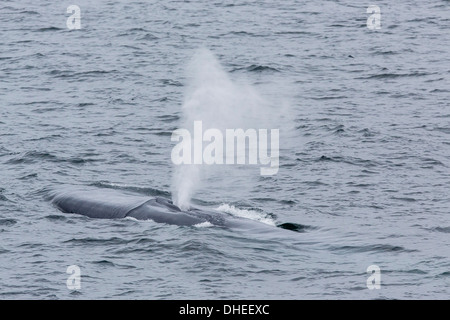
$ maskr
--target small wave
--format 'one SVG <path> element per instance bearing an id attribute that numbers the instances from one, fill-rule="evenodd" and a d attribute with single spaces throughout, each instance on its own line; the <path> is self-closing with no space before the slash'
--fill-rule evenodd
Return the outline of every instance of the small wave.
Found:
<path id="1" fill-rule="evenodd" d="M 34 178 L 35 178 L 39 175 L 36 173 L 30 173 L 32 174 L 28 174 L 23 176 L 17 179 L 22 180 L 26 180 Z"/>
<path id="2" fill-rule="evenodd" d="M 340 156 L 330 157 L 323 155 L 321 157 L 316 160 L 317 161 L 327 161 L 340 163 L 344 163 L 352 165 L 367 167 L 375 167 L 379 165 L 376 161 L 363 159 L 354 157 L 344 157 Z"/>
<path id="3" fill-rule="evenodd" d="M 58 134 L 50 134 L 52 135 L 37 137 L 23 140 L 32 142 L 37 141 L 48 141 L 60 138 L 62 138 L 62 136 Z M 52 110 L 54 110 L 53 108 Z M 44 113 L 43 111 L 42 113 Z"/>
<path id="4" fill-rule="evenodd" d="M 169 99 L 166 95 L 165 97 L 154 99 L 149 101 L 154 102 L 164 102 L 169 100 Z"/>
<path id="5" fill-rule="evenodd" d="M 44 245 L 45 244 L 40 243 L 26 242 L 19 245 L 17 246 L 20 248 L 24 248 L 40 250 Z"/>
<path id="6" fill-rule="evenodd" d="M 417 72 L 413 72 L 411 73 L 400 74 L 396 73 L 385 73 L 377 74 L 365 77 L 358 77 L 355 79 L 391 79 L 407 77 L 415 77 L 426 76 L 434 74 L 434 73 Z"/>
<path id="7" fill-rule="evenodd" d="M 76 72 L 68 70 L 52 70 L 45 73 L 56 78 L 61 78 L 66 79 L 87 78 L 98 77 L 103 76 L 107 74 L 112 74 L 117 73 L 117 70 L 112 69 L 114 70 L 92 70 L 80 72 Z"/>
<path id="8" fill-rule="evenodd" d="M 108 267 L 115 267 L 115 264 L 112 262 L 108 260 L 101 260 L 97 261 L 93 261 L 92 263 L 94 264 L 103 266 Z"/>
<path id="9" fill-rule="evenodd" d="M 279 72 L 279 70 L 275 68 L 267 66 L 259 65 L 252 65 L 246 68 L 247 71 L 256 72 L 270 71 L 275 72 Z"/>
<path id="10" fill-rule="evenodd" d="M 448 127 L 435 127 L 433 130 L 442 132 L 446 134 L 450 134 L 450 128 Z"/>
<path id="11" fill-rule="evenodd" d="M 282 31 L 276 32 L 273 34 L 280 35 L 319 35 L 316 33 L 311 32 L 307 31 L 291 30 L 289 31 Z"/>
<path id="12" fill-rule="evenodd" d="M 35 15 L 39 15 L 41 14 L 37 12 L 32 10 L 23 10 L 25 11 L 21 11 L 20 14 L 26 14 Z"/>
<path id="13" fill-rule="evenodd" d="M 25 105 L 38 105 L 36 106 L 45 105 L 51 105 L 53 108 L 56 105 L 61 105 L 61 103 L 57 101 L 53 100 L 45 100 L 47 101 L 41 100 L 34 100 L 36 101 L 25 102 L 21 104 Z M 19 105 L 21 105 L 20 104 L 16 104 Z"/>
<path id="14" fill-rule="evenodd" d="M 326 186 L 330 185 L 319 180 L 308 181 L 306 180 L 302 182 L 304 184 L 308 186 L 314 186 L 312 187 L 319 186 Z"/>
<path id="15" fill-rule="evenodd" d="M 341 124 L 337 125 L 323 125 L 320 127 L 327 131 L 334 133 L 340 133 L 345 131 L 345 126 Z"/>
<path id="16" fill-rule="evenodd" d="M 152 134 L 159 136 L 172 136 L 172 132 L 170 131 L 161 131 L 159 132 L 155 132 Z"/>
<path id="17" fill-rule="evenodd" d="M 407 202 L 416 202 L 417 200 L 418 199 L 407 197 L 391 197 L 391 199 L 396 200 Z"/>
<path id="18" fill-rule="evenodd" d="M 40 114 L 47 113 L 58 110 L 60 110 L 59 108 L 55 106 L 56 107 L 43 107 L 39 106 L 38 108 L 32 110 L 32 112 Z M 27 141 L 32 141 L 36 139 L 34 138 L 32 139 L 24 140 Z M 43 90 L 41 91 L 46 91 L 44 90 Z M 22 87 L 21 89 L 23 89 Z"/>
<path id="19" fill-rule="evenodd" d="M 166 114 L 166 115 L 157 116 L 157 118 L 164 122 L 168 123 L 177 121 L 179 120 L 179 116 L 175 115 Z"/>
<path id="20" fill-rule="evenodd" d="M 68 220 L 69 219 L 65 216 L 61 215 L 48 215 L 44 217 L 46 218 L 45 219 L 49 220 L 50 221 L 64 221 L 64 222 Z"/>
<path id="21" fill-rule="evenodd" d="M 69 158 L 63 158 L 59 157 L 47 152 L 35 151 L 29 151 L 22 154 L 18 157 L 13 158 L 6 161 L 6 164 L 29 164 L 44 161 L 54 162 L 61 163 L 67 163 L 77 165 L 84 164 L 90 162 L 94 162 L 98 160 L 92 159 L 85 159 L 77 157 Z M 28 176 L 25 178 L 30 178 L 34 176 Z"/>
<path id="22" fill-rule="evenodd" d="M 446 165 L 440 161 L 432 158 L 423 158 L 421 159 L 424 164 L 422 167 L 423 168 L 433 168 L 435 166 L 442 166 L 446 167 Z"/>
<path id="23" fill-rule="evenodd" d="M 127 240 L 116 237 L 101 239 L 89 237 L 85 238 L 73 238 L 62 242 L 66 243 L 78 245 L 96 245 L 100 246 L 109 245 L 125 245 L 129 242 Z"/>
<path id="24" fill-rule="evenodd" d="M 360 133 L 365 137 L 371 137 L 376 135 L 376 133 L 372 131 L 367 128 L 362 129 L 357 132 Z"/>
<path id="25" fill-rule="evenodd" d="M 259 35 L 245 31 L 233 31 L 220 35 L 223 36 L 235 35 L 238 36 L 249 36 L 254 37 L 261 36 Z"/>
<path id="26" fill-rule="evenodd" d="M 45 160 L 56 161 L 57 157 L 49 153 L 45 152 L 34 151 L 30 151 L 25 153 L 18 157 L 11 159 L 6 162 L 8 164 L 19 164 L 34 163 L 38 161 Z"/>
<path id="27" fill-rule="evenodd" d="M 181 87 L 184 85 L 180 82 L 175 80 L 169 79 L 160 79 L 160 82 L 165 85 L 180 87 Z"/>
<path id="28" fill-rule="evenodd" d="M 142 37 L 136 40 L 143 40 L 148 41 L 157 40 L 160 38 L 150 33 L 148 33 Z"/>
<path id="29" fill-rule="evenodd" d="M 131 28 L 117 35 L 120 37 L 125 37 L 127 36 L 139 34 L 143 32 L 147 34 L 149 33 L 149 31 L 143 28 Z"/>
<path id="30" fill-rule="evenodd" d="M 202 255 L 208 255 L 212 257 L 217 256 L 222 256 L 226 253 L 222 252 L 218 247 L 217 249 L 210 244 L 206 243 L 203 241 L 192 239 L 186 241 L 179 246 L 180 250 L 183 252 L 182 257 L 185 256 L 185 257 L 190 256 L 194 253 L 201 252 L 202 252 Z"/>
<path id="31" fill-rule="evenodd" d="M 11 226 L 16 224 L 17 222 L 16 220 L 12 219 L 0 219 L 0 226 Z"/>
<path id="32" fill-rule="evenodd" d="M 399 53 L 394 51 L 388 50 L 384 50 L 386 51 L 379 50 L 381 51 L 375 51 L 371 54 L 376 55 L 395 55 Z"/>
<path id="33" fill-rule="evenodd" d="M 129 32 L 134 32 L 139 31 L 137 32 L 144 31 L 142 32 L 147 32 L 149 31 L 145 29 L 140 27 L 134 27 L 127 30 Z"/>
<path id="34" fill-rule="evenodd" d="M 251 72 L 281 72 L 277 69 L 269 66 L 261 65 L 254 65 L 254 64 L 247 67 L 236 68 L 230 71 L 232 72 L 239 71 L 243 70 Z"/>
<path id="35" fill-rule="evenodd" d="M 450 90 L 444 89 L 434 89 L 429 92 L 431 93 L 449 93 L 450 91 Z"/>
<path id="36" fill-rule="evenodd" d="M 10 153 L 10 150 L 9 150 L 3 146 L 0 146 L 0 155 L 2 154 L 6 154 Z M 2 122 L 0 122 L 0 124 L 5 124 Z"/>
<path id="37" fill-rule="evenodd" d="M 77 107 L 82 108 L 87 106 L 91 106 L 95 105 L 94 103 L 86 102 L 85 103 L 81 103 L 77 104 Z"/>
<path id="38" fill-rule="evenodd" d="M 339 96 L 327 96 L 315 97 L 311 97 L 311 99 L 316 100 L 330 100 L 341 99 L 345 99 L 349 97 L 345 96 L 342 96 L 343 95 Z"/>
<path id="39" fill-rule="evenodd" d="M 437 227 L 432 229 L 434 231 L 445 233 L 450 233 L 450 227 Z"/>
<path id="40" fill-rule="evenodd" d="M 273 202 L 278 200 L 276 199 L 268 197 L 270 198 L 255 197 L 257 198 L 252 198 L 249 200 L 260 202 L 260 203 L 263 202 Z"/>
<path id="41" fill-rule="evenodd" d="M 34 31 L 38 32 L 42 32 L 55 31 L 63 30 L 63 29 L 55 27 L 44 27 L 46 28 L 41 28 Z"/>
<path id="42" fill-rule="evenodd" d="M 407 249 L 401 246 L 395 246 L 387 244 L 375 244 L 377 245 L 373 245 L 351 246 L 352 245 L 344 246 L 331 246 L 332 251 L 334 251 L 344 253 L 351 253 L 374 252 L 414 252 L 418 250 L 415 250 Z"/>
<path id="43" fill-rule="evenodd" d="M 133 297 L 133 295 L 138 291 L 132 290 L 126 290 L 128 291 L 124 291 L 124 292 L 112 295 L 114 297 Z"/>
<path id="44" fill-rule="evenodd" d="M 254 210 L 240 209 L 239 209 L 232 205 L 226 204 L 221 204 L 216 210 L 230 214 L 237 217 L 240 217 L 258 221 L 269 225 L 276 226 L 274 219 L 260 212 Z"/>
<path id="45" fill-rule="evenodd" d="M 278 200 L 278 203 L 286 205 L 295 205 L 297 202 L 294 200 L 289 200 L 281 199 L 283 200 Z"/>

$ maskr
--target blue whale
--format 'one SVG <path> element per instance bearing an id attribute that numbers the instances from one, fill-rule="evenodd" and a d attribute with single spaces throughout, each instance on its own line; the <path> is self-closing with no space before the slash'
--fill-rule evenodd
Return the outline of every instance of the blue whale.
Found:
<path id="1" fill-rule="evenodd" d="M 128 217 L 134 218 L 138 220 L 152 220 L 158 223 L 163 223 L 181 226 L 194 226 L 206 223 L 219 227 L 230 228 L 241 228 L 264 231 L 268 228 L 273 228 L 273 226 L 249 219 L 234 216 L 230 214 L 207 208 L 198 208 L 192 207 L 188 210 L 182 210 L 174 204 L 169 199 L 161 197 L 148 197 L 127 192 L 122 192 L 112 189 L 91 189 L 77 189 L 55 192 L 51 196 L 51 200 L 55 207 L 64 213 L 78 214 L 92 218 L 107 219 L 122 219 Z M 303 232 L 306 226 L 290 223 L 284 223 L 276 226 L 281 228 L 299 232 Z"/>

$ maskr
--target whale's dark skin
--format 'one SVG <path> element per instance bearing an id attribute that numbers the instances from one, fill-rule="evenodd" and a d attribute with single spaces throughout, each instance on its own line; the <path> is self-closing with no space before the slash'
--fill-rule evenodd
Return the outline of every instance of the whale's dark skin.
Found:
<path id="1" fill-rule="evenodd" d="M 193 226 L 205 223 L 209 223 L 215 226 L 229 228 L 261 229 L 261 232 L 267 228 L 274 228 L 272 226 L 248 219 L 236 217 L 225 213 L 210 209 L 192 208 L 188 210 L 182 210 L 176 206 L 168 199 L 161 197 L 157 197 L 151 198 L 144 196 L 121 192 L 110 189 L 79 189 L 61 192 L 54 192 L 52 196 L 52 202 L 61 212 L 83 215 L 91 218 L 108 219 L 122 219 L 128 217 L 134 218 L 138 220 L 152 220 L 158 223 L 163 223 L 182 226 Z M 277 226 L 286 229 L 296 231 L 298 225 L 288 223 Z"/>

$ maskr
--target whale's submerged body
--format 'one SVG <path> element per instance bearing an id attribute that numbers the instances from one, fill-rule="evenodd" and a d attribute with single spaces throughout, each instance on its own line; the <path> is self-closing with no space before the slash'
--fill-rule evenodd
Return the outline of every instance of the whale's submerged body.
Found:
<path id="1" fill-rule="evenodd" d="M 267 228 L 273 228 L 273 226 L 249 219 L 238 217 L 212 209 L 196 208 L 191 208 L 188 210 L 182 210 L 176 206 L 168 199 L 161 197 L 155 197 L 151 198 L 126 192 L 121 192 L 111 189 L 80 189 L 60 192 L 55 192 L 52 196 L 52 202 L 61 212 L 83 215 L 91 218 L 108 219 L 120 219 L 128 217 L 134 218 L 140 220 L 152 220 L 158 223 L 163 223 L 182 226 L 194 226 L 208 223 L 214 226 L 229 228 L 244 228 L 265 230 Z M 279 227 L 295 231 L 299 231 L 296 224 L 286 223 L 278 225 Z"/>

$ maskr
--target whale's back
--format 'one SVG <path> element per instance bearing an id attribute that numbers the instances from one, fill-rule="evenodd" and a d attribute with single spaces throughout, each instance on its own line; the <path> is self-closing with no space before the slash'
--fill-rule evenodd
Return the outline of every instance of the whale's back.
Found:
<path id="1" fill-rule="evenodd" d="M 74 213 L 79 214 L 93 218 L 115 219 L 124 218 L 134 209 L 140 206 L 151 199 L 147 198 L 148 197 L 120 193 L 114 190 L 102 190 L 102 192 L 93 192 L 90 190 L 73 190 L 65 192 L 57 193 L 53 198 L 52 202 L 59 210 L 65 213 Z"/>
<path id="2" fill-rule="evenodd" d="M 110 189 L 72 189 L 68 190 L 55 192 L 52 198 L 52 202 L 61 212 L 83 215 L 91 218 L 110 219 L 119 219 L 129 217 L 141 220 L 152 220 L 156 222 L 179 225 L 195 225 L 209 221 L 220 222 L 220 217 L 215 217 L 216 212 L 208 212 L 197 209 L 190 211 L 182 211 L 169 200 L 161 197 L 151 198 L 134 194 L 121 192 Z M 214 223 L 217 225 L 224 225 L 218 223 Z"/>
<path id="3" fill-rule="evenodd" d="M 54 205 L 62 212 L 83 215 L 91 218 L 108 219 L 120 219 L 128 217 L 134 218 L 138 220 L 152 220 L 158 223 L 163 223 L 184 226 L 192 226 L 202 224 L 206 222 L 218 227 L 222 227 L 248 230 L 264 233 L 273 228 L 273 226 L 256 221 L 239 217 L 232 216 L 226 213 L 206 208 L 197 208 L 193 207 L 186 211 L 181 210 L 168 199 L 160 197 L 153 198 L 126 192 L 109 189 L 95 189 L 86 188 L 84 189 L 73 189 L 54 192 L 51 197 Z M 302 226 L 289 223 L 277 225 L 281 228 L 299 232 L 303 232 Z"/>

